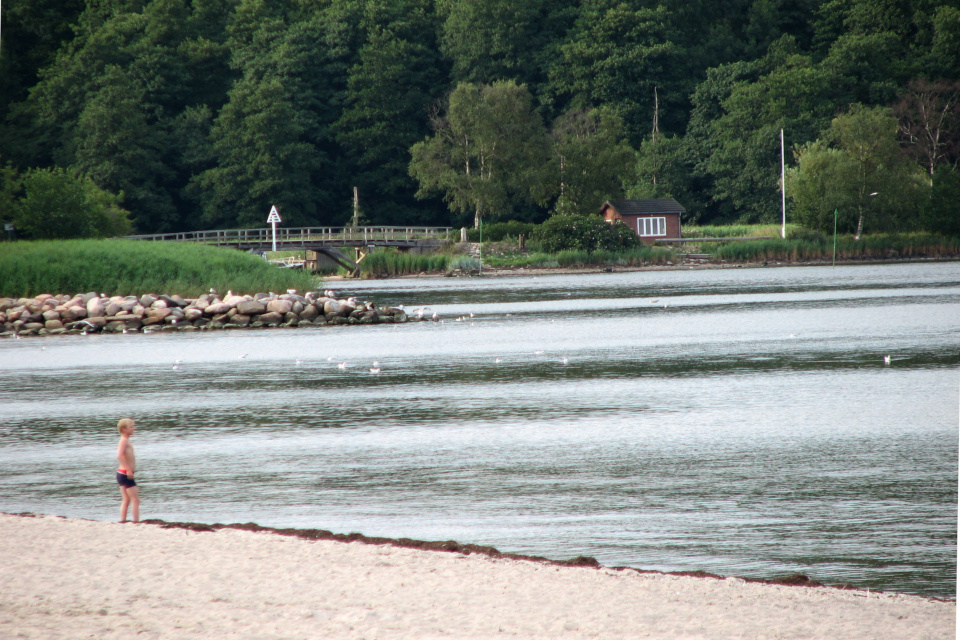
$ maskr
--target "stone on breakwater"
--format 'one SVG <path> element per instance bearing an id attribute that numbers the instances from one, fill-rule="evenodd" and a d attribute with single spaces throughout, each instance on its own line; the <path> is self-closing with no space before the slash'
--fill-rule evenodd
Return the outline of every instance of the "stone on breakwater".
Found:
<path id="1" fill-rule="evenodd" d="M 236 305 L 238 313 L 246 315 L 258 315 L 266 312 L 267 308 L 262 302 L 255 300 L 244 300 Z"/>
<path id="2" fill-rule="evenodd" d="M 259 293 L 253 296 L 228 295 L 223 300 L 215 294 L 205 294 L 194 300 L 174 295 L 148 294 L 141 296 L 107 296 L 94 292 L 66 295 L 41 294 L 34 298 L 0 298 L 0 336 L 77 334 L 83 332 L 169 331 L 251 327 L 300 327 L 348 324 L 399 323 L 408 321 L 406 314 L 400 309 L 363 302 L 335 299 L 316 292 L 309 292 L 304 295 L 290 294 Z"/>

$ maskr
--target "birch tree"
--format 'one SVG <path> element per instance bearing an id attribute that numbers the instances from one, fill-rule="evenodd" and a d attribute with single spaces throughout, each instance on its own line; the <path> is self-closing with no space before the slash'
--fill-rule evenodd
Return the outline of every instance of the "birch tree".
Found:
<path id="1" fill-rule="evenodd" d="M 511 81 L 501 81 L 489 85 L 460 83 L 449 96 L 445 113 L 438 113 L 431 118 L 432 135 L 411 147 L 410 175 L 420 184 L 416 196 L 422 199 L 436 192 L 442 194 L 451 211 L 473 215 L 475 227 L 484 218 L 495 218 L 510 212 L 516 201 L 545 205 L 556 190 L 550 179 L 550 146 L 548 136 L 540 117 L 533 109 L 532 98 L 526 87 Z"/>

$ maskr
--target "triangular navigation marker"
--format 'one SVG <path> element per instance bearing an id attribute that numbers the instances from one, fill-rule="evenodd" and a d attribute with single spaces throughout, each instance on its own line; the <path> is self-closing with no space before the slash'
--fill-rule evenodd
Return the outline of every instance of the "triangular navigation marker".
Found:
<path id="1" fill-rule="evenodd" d="M 267 221 L 267 222 L 272 224 L 275 223 L 281 223 L 282 221 L 280 217 L 279 212 L 274 204 L 271 208 Z"/>

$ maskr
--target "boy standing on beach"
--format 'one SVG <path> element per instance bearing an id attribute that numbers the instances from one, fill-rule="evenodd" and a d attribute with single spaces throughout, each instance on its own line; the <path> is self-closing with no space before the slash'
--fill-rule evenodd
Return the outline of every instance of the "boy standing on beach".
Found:
<path id="1" fill-rule="evenodd" d="M 132 507 L 133 523 L 139 522 L 139 500 L 138 488 L 134 479 L 136 463 L 133 446 L 130 439 L 134 432 L 136 426 L 134 420 L 125 417 L 118 422 L 118 430 L 121 435 L 117 451 L 117 458 L 119 465 L 116 477 L 122 494 L 121 511 L 121 522 L 126 522 L 128 507 Z"/>

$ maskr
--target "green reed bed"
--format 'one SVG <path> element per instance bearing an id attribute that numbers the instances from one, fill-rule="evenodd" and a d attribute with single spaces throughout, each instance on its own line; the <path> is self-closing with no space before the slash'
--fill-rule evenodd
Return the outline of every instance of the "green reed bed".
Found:
<path id="1" fill-rule="evenodd" d="M 451 260 L 451 256 L 444 254 L 415 254 L 387 248 L 373 251 L 360 263 L 360 273 L 362 277 L 369 278 L 415 274 L 425 272 L 443 272 L 447 270 Z"/>
<path id="2" fill-rule="evenodd" d="M 684 225 L 682 232 L 684 238 L 722 238 L 745 237 L 779 237 L 781 233 L 781 224 L 733 224 L 731 225 L 708 225 L 704 226 Z M 801 228 L 797 225 L 789 223 L 786 227 L 788 237 Z"/>
<path id="3" fill-rule="evenodd" d="M 635 266 L 665 264 L 676 261 L 675 253 L 672 249 L 663 247 L 641 247 L 634 249 L 618 252 L 601 250 L 595 251 L 566 250 L 555 253 L 534 252 L 527 254 L 515 254 L 484 257 L 484 265 L 495 268 L 554 268 L 558 267 L 575 268 L 609 266 Z"/>
<path id="4" fill-rule="evenodd" d="M 73 293 L 95 291 L 113 295 L 138 295 L 149 292 L 195 297 L 213 288 L 223 292 L 251 293 L 291 289 L 308 290 L 319 285 L 318 279 L 309 273 L 277 267 L 256 256 L 236 250 L 188 243 L 111 240 L 60 240 L 0 243 L 0 295 L 11 297 L 34 296 L 43 293 Z"/>
<path id="5" fill-rule="evenodd" d="M 837 237 L 836 258 L 842 260 L 934 257 L 960 257 L 960 239 L 922 233 L 909 234 L 880 234 L 863 237 L 855 241 L 852 236 Z M 714 245 L 703 245 L 702 250 L 712 255 L 714 259 L 735 262 L 751 262 L 775 260 L 794 261 L 817 260 L 833 260 L 834 247 L 832 239 L 799 239 L 747 240 Z"/>

